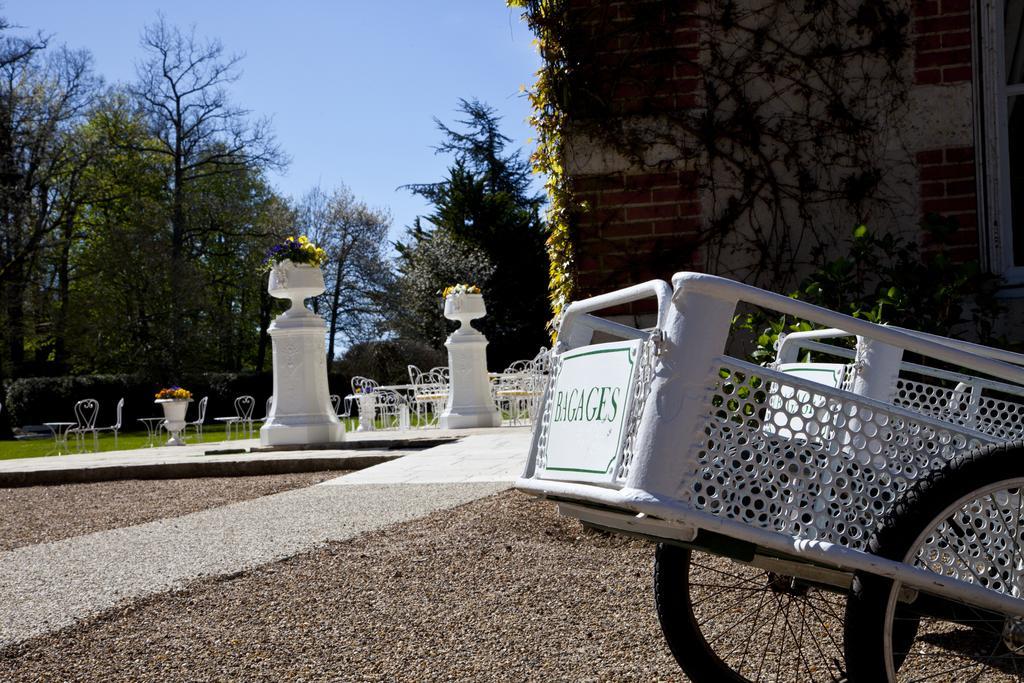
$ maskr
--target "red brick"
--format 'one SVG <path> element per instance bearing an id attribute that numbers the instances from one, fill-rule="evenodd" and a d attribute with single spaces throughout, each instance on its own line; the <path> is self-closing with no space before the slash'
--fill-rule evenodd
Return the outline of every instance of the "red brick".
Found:
<path id="1" fill-rule="evenodd" d="M 938 0 L 917 0 L 914 4 L 914 15 L 918 17 L 935 16 L 939 14 L 939 10 L 940 8 Z"/>
<path id="2" fill-rule="evenodd" d="M 977 206 L 976 197 L 972 196 L 967 197 L 941 198 L 931 199 L 921 204 L 928 211 L 943 214 L 948 214 L 958 212 L 975 211 Z"/>
<path id="3" fill-rule="evenodd" d="M 915 83 L 925 85 L 942 83 L 942 74 L 941 69 L 923 69 L 915 71 Z"/>
<path id="4" fill-rule="evenodd" d="M 675 187 L 680 183 L 679 174 L 675 173 L 651 173 L 647 174 L 639 174 L 627 176 L 626 181 L 627 188 L 632 189 L 659 188 L 664 187 Z"/>
<path id="5" fill-rule="evenodd" d="M 698 46 L 700 41 L 700 32 L 691 28 L 681 28 L 683 29 L 678 29 L 674 32 L 673 41 L 678 46 Z"/>
<path id="6" fill-rule="evenodd" d="M 695 188 L 678 185 L 674 187 L 660 188 L 652 190 L 652 202 L 683 202 L 696 200 L 696 193 Z"/>
<path id="7" fill-rule="evenodd" d="M 941 47 L 946 48 L 968 46 L 972 45 L 972 36 L 970 31 L 961 31 L 929 36 L 929 38 L 941 37 Z"/>
<path id="8" fill-rule="evenodd" d="M 974 168 L 973 164 L 944 164 L 946 165 L 930 166 L 923 167 L 920 171 L 920 177 L 922 181 L 931 180 L 960 179 L 967 177 L 972 177 L 974 173 Z"/>
<path id="9" fill-rule="evenodd" d="M 972 67 L 968 65 L 966 66 L 947 67 L 942 69 L 942 79 L 943 83 L 958 83 L 972 80 Z"/>
<path id="10" fill-rule="evenodd" d="M 970 12 L 971 0 L 942 0 L 941 5 L 941 13 L 945 15 L 956 13 Z"/>
<path id="11" fill-rule="evenodd" d="M 977 191 L 977 185 L 974 179 L 969 180 L 951 181 L 946 184 L 945 192 L 946 196 L 976 195 Z"/>
<path id="12" fill-rule="evenodd" d="M 954 35 L 952 34 L 926 34 L 915 39 L 914 43 L 916 50 L 920 51 L 935 50 L 940 49 L 943 45 L 943 37 L 946 35 Z"/>
<path id="13" fill-rule="evenodd" d="M 623 191 L 613 191 L 605 192 L 602 197 L 602 204 L 605 206 L 613 206 L 650 203 L 651 199 L 651 194 L 650 190 L 625 190 Z"/>
<path id="14" fill-rule="evenodd" d="M 957 48 L 952 49 L 920 53 L 917 55 L 915 64 L 920 69 L 935 66 L 941 66 L 970 64 L 971 60 L 971 48 Z"/>
<path id="15" fill-rule="evenodd" d="M 647 220 L 663 218 L 671 218 L 678 215 L 678 205 L 673 203 L 667 204 L 657 204 L 646 206 L 627 207 L 626 212 L 626 217 L 627 221 Z"/>
<path id="16" fill-rule="evenodd" d="M 675 108 L 678 110 L 700 108 L 702 104 L 699 94 L 690 94 L 683 94 L 675 96 Z"/>
<path id="17" fill-rule="evenodd" d="M 627 238 L 648 237 L 653 234 L 652 226 L 648 221 L 641 223 L 637 223 L 615 224 L 606 226 L 601 229 L 601 236 L 607 239 L 614 238 Z"/>
<path id="18" fill-rule="evenodd" d="M 921 197 L 925 198 L 940 197 L 946 196 L 946 184 L 942 182 L 927 182 L 921 184 L 920 191 Z"/>
<path id="19" fill-rule="evenodd" d="M 581 175 L 573 176 L 571 181 L 573 189 L 576 193 L 587 191 L 596 191 L 622 189 L 624 188 L 624 180 L 622 174 L 614 174 L 610 175 Z"/>
<path id="20" fill-rule="evenodd" d="M 593 209 L 588 213 L 589 223 L 598 224 L 605 224 L 624 221 L 625 217 L 624 210 L 620 207 L 602 207 Z"/>
<path id="21" fill-rule="evenodd" d="M 960 147 L 956 148 L 948 148 L 944 150 L 945 161 L 949 163 L 973 162 L 975 157 L 973 147 Z"/>
<path id="22" fill-rule="evenodd" d="M 943 160 L 943 150 L 930 150 L 918 152 L 916 155 L 917 164 L 932 164 L 941 163 Z"/>
<path id="23" fill-rule="evenodd" d="M 970 15 L 955 15 L 953 16 L 932 16 L 925 18 L 921 18 L 915 21 L 913 29 L 917 35 L 929 33 L 936 33 L 969 29 L 970 25 Z"/>
<path id="24" fill-rule="evenodd" d="M 655 235 L 676 234 L 694 234 L 698 232 L 701 226 L 701 222 L 699 218 L 688 217 L 684 218 L 678 218 L 670 220 L 654 221 L 653 226 Z"/>

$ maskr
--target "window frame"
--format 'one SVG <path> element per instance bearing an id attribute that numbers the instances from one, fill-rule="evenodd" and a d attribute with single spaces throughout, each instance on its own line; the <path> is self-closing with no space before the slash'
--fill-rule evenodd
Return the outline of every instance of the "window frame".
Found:
<path id="1" fill-rule="evenodd" d="M 1004 277 L 1007 285 L 1013 287 L 1024 287 L 1024 264 L 1014 265 L 1012 206 L 1010 188 L 1009 148 L 1007 99 L 1012 96 L 1024 96 L 1024 83 L 1008 86 L 1005 71 L 1005 46 L 1004 3 L 1009 0 L 978 0 L 978 10 L 973 18 L 973 33 L 980 38 L 975 41 L 976 49 L 974 88 L 978 120 L 981 125 L 976 127 L 976 147 L 980 171 L 978 214 L 979 226 L 984 226 L 982 244 L 983 255 L 989 270 Z"/>

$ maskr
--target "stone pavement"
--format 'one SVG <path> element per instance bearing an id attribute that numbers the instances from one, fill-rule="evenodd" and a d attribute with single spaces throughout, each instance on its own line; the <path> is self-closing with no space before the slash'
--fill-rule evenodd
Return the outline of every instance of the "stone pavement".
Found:
<path id="1" fill-rule="evenodd" d="M 462 504 L 510 487 L 525 463 L 530 436 L 528 427 L 473 431 L 460 440 L 410 454 L 316 486 L 286 492 L 169 519 L 0 552 L 0 647 L 51 631 L 131 600 L 183 586 L 198 577 L 232 574 L 306 551 L 320 544 L 348 539 L 360 534 Z"/>
<path id="2" fill-rule="evenodd" d="M 416 429 L 404 431 L 382 431 L 347 434 L 345 443 L 291 449 L 261 449 L 259 439 L 245 439 L 95 453 L 91 452 L 41 457 L 0 460 L 0 487 L 113 480 L 132 478 L 164 478 L 272 474 L 312 471 L 361 469 L 395 459 L 409 452 L 445 441 L 453 441 L 489 430 L 464 430 Z M 522 431 L 527 428 L 503 428 L 498 431 Z"/>

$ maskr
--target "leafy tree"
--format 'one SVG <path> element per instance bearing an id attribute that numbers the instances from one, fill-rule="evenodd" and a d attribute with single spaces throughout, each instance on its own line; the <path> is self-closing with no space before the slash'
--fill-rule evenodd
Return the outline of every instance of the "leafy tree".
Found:
<path id="1" fill-rule="evenodd" d="M 28 320 L 33 308 L 46 307 L 46 302 L 36 293 L 46 282 L 48 273 L 42 268 L 43 251 L 50 247 L 72 212 L 77 201 L 75 181 L 87 160 L 72 133 L 84 116 L 99 82 L 92 72 L 90 55 L 62 48 L 46 53 L 47 42 L 42 38 L 28 39 L 4 36 L 0 40 L 0 281 L 4 302 L 6 345 L 11 375 L 20 375 L 24 361 Z M 0 31 L 7 27 L 6 22 L 0 21 Z"/>
<path id="2" fill-rule="evenodd" d="M 446 178 L 438 183 L 409 185 L 410 190 L 432 202 L 434 212 L 409 228 L 405 241 L 397 245 L 403 281 L 402 290 L 423 300 L 406 298 L 406 304 L 420 312 L 419 332 L 424 338 L 435 339 L 437 313 L 426 315 L 427 310 L 439 311 L 438 290 L 426 291 L 423 285 L 408 280 L 424 276 L 429 263 L 432 273 L 449 278 L 446 282 L 430 281 L 442 286 L 466 280 L 482 287 L 489 314 L 479 325 L 490 339 L 489 358 L 494 367 L 503 367 L 513 360 L 535 354 L 538 347 L 546 343 L 545 325 L 548 319 L 547 288 L 548 263 L 545 250 L 546 228 L 540 216 L 544 196 L 531 191 L 529 162 L 517 151 L 505 150 L 511 140 L 499 131 L 500 119 L 492 108 L 480 102 L 461 100 L 459 110 L 467 117 L 458 121 L 459 130 L 436 121 L 445 138 L 436 151 L 454 157 Z M 409 335 L 417 331 L 416 318 L 407 317 L 394 327 Z M 471 260 L 464 260 L 464 251 L 479 255 Z M 445 240 L 436 249 L 431 243 L 437 239 Z M 446 255 L 459 259 L 448 263 L 443 262 Z M 484 262 L 494 271 L 485 274 Z"/>

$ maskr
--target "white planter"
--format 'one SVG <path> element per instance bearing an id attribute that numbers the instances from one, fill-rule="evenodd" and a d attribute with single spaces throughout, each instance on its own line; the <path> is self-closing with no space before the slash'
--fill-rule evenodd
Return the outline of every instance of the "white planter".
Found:
<path id="1" fill-rule="evenodd" d="M 291 300 L 291 306 L 282 316 L 287 317 L 297 316 L 306 317 L 315 315 L 303 305 L 306 299 L 320 294 L 326 289 L 322 271 L 319 267 L 307 264 L 295 264 L 289 260 L 285 260 L 271 268 L 268 286 L 268 291 L 272 297 Z"/>
<path id="2" fill-rule="evenodd" d="M 325 341 L 326 325 L 322 318 L 305 307 L 304 300 L 324 292 L 324 279 L 320 267 L 284 261 L 271 269 L 267 290 L 273 297 L 291 300 L 290 308 L 274 320 L 268 329 L 273 345 L 273 401 L 268 418 L 260 430 L 261 444 L 265 446 L 293 445 L 338 442 L 344 440 L 344 428 L 332 408 L 328 387 Z"/>
<path id="3" fill-rule="evenodd" d="M 173 446 L 180 446 L 185 444 L 180 438 L 180 433 L 185 427 L 186 423 L 185 419 L 188 405 L 192 399 L 158 399 L 154 402 L 161 405 L 165 416 L 164 427 L 170 434 L 170 438 L 166 445 Z"/>
<path id="4" fill-rule="evenodd" d="M 501 417 L 491 397 L 486 362 L 486 351 L 487 341 L 485 336 L 471 326 L 470 321 L 487 315 L 482 294 L 452 294 L 445 298 L 444 313 L 446 318 L 460 322 L 460 327 L 445 341 L 449 356 L 450 386 L 447 405 L 439 420 L 440 428 L 455 429 L 481 427 L 496 427 L 501 425 Z"/>
<path id="5" fill-rule="evenodd" d="M 482 318 L 487 314 L 482 294 L 451 294 L 445 298 L 444 307 L 444 316 L 451 320 L 460 322 L 460 327 L 455 331 L 455 335 L 479 334 L 470 324 L 471 320 Z"/>

